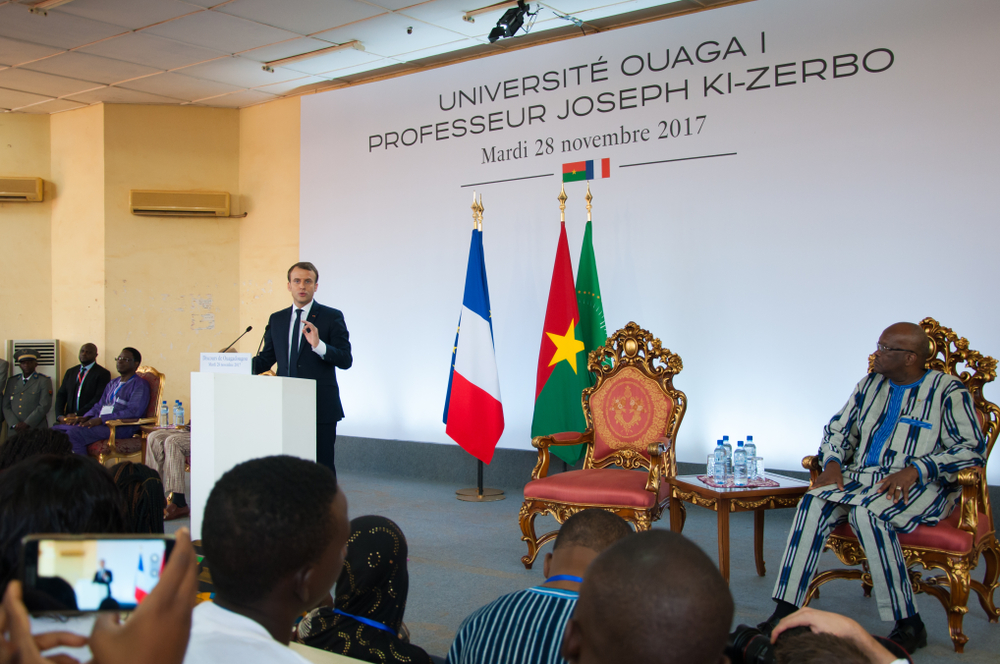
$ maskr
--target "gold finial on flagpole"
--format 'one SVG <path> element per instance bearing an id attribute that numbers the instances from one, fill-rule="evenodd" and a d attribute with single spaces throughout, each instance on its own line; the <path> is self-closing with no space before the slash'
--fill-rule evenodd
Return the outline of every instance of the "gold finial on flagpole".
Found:
<path id="1" fill-rule="evenodd" d="M 483 213 L 485 208 L 482 203 L 482 196 L 480 193 L 477 204 L 478 225 L 478 229 L 482 232 L 483 224 Z"/>
<path id="2" fill-rule="evenodd" d="M 559 197 L 558 195 L 558 200 L 560 204 L 560 219 L 561 223 L 565 223 L 565 205 L 567 198 L 565 191 L 564 184 L 561 187 L 561 191 Z"/>
<path id="3" fill-rule="evenodd" d="M 592 222 L 591 214 L 592 204 L 593 197 L 590 191 L 589 183 L 588 181 L 587 189 L 587 193 L 585 197 L 586 203 L 587 214 L 587 218 L 588 222 Z"/>
<path id="4" fill-rule="evenodd" d="M 473 225 L 474 229 L 478 229 L 478 207 L 476 195 L 475 190 L 473 193 L 473 201 L 471 207 L 473 215 Z"/>

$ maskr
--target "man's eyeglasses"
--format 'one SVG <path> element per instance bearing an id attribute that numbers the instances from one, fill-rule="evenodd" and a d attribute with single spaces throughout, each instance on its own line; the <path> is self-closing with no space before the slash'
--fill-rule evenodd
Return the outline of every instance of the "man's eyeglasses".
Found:
<path id="1" fill-rule="evenodd" d="M 909 349 L 897 348 L 892 348 L 884 345 L 880 343 L 877 343 L 876 348 L 876 352 L 906 352 L 915 353 L 915 351 Z"/>
<path id="2" fill-rule="evenodd" d="M 119 356 L 114 359 L 118 362 L 123 362 L 130 363 L 136 361 L 132 358 L 129 358 L 121 356 Z"/>

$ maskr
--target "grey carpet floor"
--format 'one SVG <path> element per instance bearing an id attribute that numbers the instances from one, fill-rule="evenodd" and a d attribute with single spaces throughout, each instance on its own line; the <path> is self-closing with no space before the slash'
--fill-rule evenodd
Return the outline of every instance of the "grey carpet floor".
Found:
<path id="1" fill-rule="evenodd" d="M 396 480 L 342 471 L 338 478 L 348 498 L 351 517 L 374 513 L 391 518 L 401 527 L 408 541 L 410 588 L 405 620 L 413 642 L 434 654 L 445 655 L 462 620 L 474 610 L 500 596 L 542 582 L 541 561 L 527 571 L 519 561 L 526 552 L 517 521 L 522 497 L 518 491 L 509 491 L 506 500 L 489 503 L 469 503 L 456 500 L 454 490 L 462 486 L 409 480 Z M 753 518 L 751 513 L 732 514 L 730 521 L 730 586 L 736 606 L 735 623 L 755 624 L 770 615 L 773 605 L 770 594 L 794 510 L 767 511 L 764 552 L 768 575 L 759 578 L 753 561 Z M 996 664 L 1000 659 L 1000 624 L 989 624 L 973 593 L 963 629 L 970 640 L 963 655 L 954 653 L 948 633 L 946 615 L 938 600 L 922 594 L 917 601 L 929 632 L 929 647 L 919 650 L 914 661 L 922 663 Z M 821 597 L 812 606 L 849 615 L 875 634 L 887 634 L 892 624 L 880 622 L 873 598 L 863 598 L 859 584 L 849 581 L 835 581 L 823 586 Z M 718 559 L 715 513 L 689 505 L 684 533 L 714 559 Z M 555 519 L 538 517 L 535 525 L 539 533 L 556 527 Z M 832 554 L 826 552 L 820 567 L 825 569 L 839 564 Z M 168 523 L 170 532 L 188 521 L 182 520 Z M 668 515 L 655 526 L 669 529 Z"/>

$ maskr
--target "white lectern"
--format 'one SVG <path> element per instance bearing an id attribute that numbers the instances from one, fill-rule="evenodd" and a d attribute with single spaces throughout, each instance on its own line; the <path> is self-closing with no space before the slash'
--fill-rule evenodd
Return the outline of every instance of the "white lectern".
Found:
<path id="1" fill-rule="evenodd" d="M 191 539 L 200 539 L 205 503 L 215 482 L 227 471 L 243 461 L 266 456 L 285 454 L 315 461 L 316 408 L 315 403 L 316 384 L 314 380 L 281 377 L 199 372 L 191 372 L 191 409 L 193 416 L 191 451 Z"/>

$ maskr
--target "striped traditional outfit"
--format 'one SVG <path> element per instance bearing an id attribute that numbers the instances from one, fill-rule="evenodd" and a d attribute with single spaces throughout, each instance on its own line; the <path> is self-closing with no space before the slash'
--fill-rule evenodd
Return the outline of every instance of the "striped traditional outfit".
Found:
<path id="1" fill-rule="evenodd" d="M 462 624 L 448 653 L 447 664 L 557 664 L 566 662 L 559 653 L 566 625 L 574 610 L 578 597 L 578 592 L 538 586 L 503 596 L 473 613 Z"/>
<path id="2" fill-rule="evenodd" d="M 957 377 L 932 370 L 911 385 L 896 385 L 880 374 L 871 373 L 859 382 L 844 408 L 826 425 L 820 451 L 821 467 L 837 460 L 843 469 L 844 490 L 832 484 L 808 491 L 799 504 L 788 539 L 780 573 L 772 597 L 801 607 L 829 532 L 846 521 L 850 523 L 868 557 L 881 620 L 899 620 L 918 613 L 896 532 L 911 532 L 920 524 L 933 525 L 950 515 L 961 493 L 956 474 L 963 468 L 983 466 L 986 445 L 970 393 Z M 879 486 L 886 477 L 911 465 L 917 469 L 919 477 L 902 501 L 894 503 L 892 495 L 879 493 Z"/>

